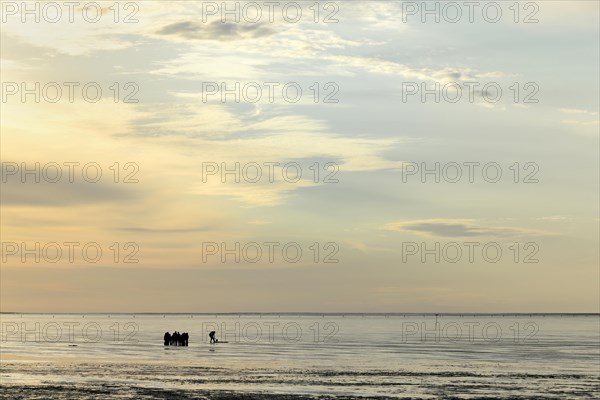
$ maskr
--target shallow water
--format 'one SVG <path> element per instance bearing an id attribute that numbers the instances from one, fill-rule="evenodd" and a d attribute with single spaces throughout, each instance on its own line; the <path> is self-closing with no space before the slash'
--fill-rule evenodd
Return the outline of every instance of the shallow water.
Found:
<path id="1" fill-rule="evenodd" d="M 136 398 L 152 399 L 313 398 L 353 399 L 358 398 L 595 398 L 600 397 L 600 320 L 598 315 L 579 316 L 567 315 L 461 315 L 322 315 L 83 315 L 34 315 L 2 314 L 1 370 L 2 398 L 57 398 L 61 399 Z M 163 346 L 163 333 L 175 330 L 190 333 L 189 347 Z M 208 344 L 207 332 L 217 330 L 217 337 L 229 343 Z"/>

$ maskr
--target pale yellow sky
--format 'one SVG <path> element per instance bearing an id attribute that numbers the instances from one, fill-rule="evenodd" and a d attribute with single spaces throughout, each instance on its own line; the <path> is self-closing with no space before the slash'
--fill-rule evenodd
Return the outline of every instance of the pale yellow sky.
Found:
<path id="1" fill-rule="evenodd" d="M 47 312 L 375 311 L 599 312 L 598 129 L 598 2 L 541 2 L 535 24 L 515 23 L 507 7 L 501 22 L 422 23 L 417 19 L 402 23 L 402 2 L 337 2 L 336 23 L 315 22 L 306 8 L 300 22 L 202 22 L 202 2 L 133 2 L 130 10 L 122 3 L 119 23 L 114 21 L 107 2 L 99 23 L 86 22 L 77 7 L 74 22 L 23 21 L 3 1 L 1 61 L 2 98 L 0 156 L 2 162 L 0 311 Z M 426 85 L 477 82 L 480 88 L 491 82 L 504 90 L 497 103 L 486 102 L 478 91 L 474 101 L 402 101 L 406 82 Z M 216 95 L 207 101 L 201 90 L 207 82 L 258 86 L 267 94 L 269 83 L 278 85 L 272 103 L 265 95 L 257 102 Z M 433 168 L 459 165 L 464 176 L 454 184 L 440 172 L 440 182 L 413 167 Z M 291 83 L 303 90 L 299 102 L 286 101 L 281 88 Z M 489 163 L 502 174 L 494 184 L 481 170 Z M 88 83 L 90 97 L 101 87 L 100 101 L 85 101 L 82 89 Z M 22 91 L 38 84 L 40 101 Z M 478 163 L 471 183 L 466 176 L 469 163 Z M 22 169 L 35 169 L 38 162 L 40 182 Z M 57 85 L 63 92 L 57 102 L 49 101 Z M 74 82 L 74 101 L 69 102 L 67 82 Z M 120 20 L 133 10 L 137 23 Z M 229 172 L 240 164 L 240 182 Z M 52 182 L 57 164 L 63 177 Z M 514 101 L 514 82 L 520 89 L 519 100 Z M 526 95 L 535 96 L 536 103 L 523 102 Z M 262 179 L 252 180 L 259 165 Z"/>

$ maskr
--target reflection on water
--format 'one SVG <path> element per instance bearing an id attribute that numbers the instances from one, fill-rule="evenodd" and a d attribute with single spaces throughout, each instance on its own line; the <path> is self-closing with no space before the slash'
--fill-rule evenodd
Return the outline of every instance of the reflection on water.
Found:
<path id="1" fill-rule="evenodd" d="M 2 314 L 1 372 L 2 396 L 8 398 L 104 398 L 193 398 L 232 398 L 246 394 L 252 398 L 268 398 L 269 393 L 279 398 L 305 398 L 309 396 L 343 398 L 375 397 L 392 398 L 456 396 L 467 399 L 480 396 L 536 398 L 593 398 L 598 396 L 600 352 L 599 315 L 580 316 L 566 315 L 449 316 L 389 315 L 134 315 L 32 315 Z M 175 331 L 190 333 L 189 347 L 163 346 L 163 334 Z M 217 331 L 217 338 L 228 343 L 208 344 L 208 331 Z"/>

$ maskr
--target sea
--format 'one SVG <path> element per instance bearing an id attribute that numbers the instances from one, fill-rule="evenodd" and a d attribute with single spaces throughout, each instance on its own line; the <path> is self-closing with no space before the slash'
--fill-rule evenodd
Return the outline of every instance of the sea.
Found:
<path id="1" fill-rule="evenodd" d="M 0 399 L 12 399 L 346 399 L 600 399 L 600 314 L 374 314 L 262 313 L 218 314 L 28 314 L 2 313 L 0 319 L 2 328 L 0 346 Z M 164 335 L 175 331 L 189 334 L 188 346 L 164 345 Z M 207 334 L 214 330 L 218 343 L 211 344 Z"/>

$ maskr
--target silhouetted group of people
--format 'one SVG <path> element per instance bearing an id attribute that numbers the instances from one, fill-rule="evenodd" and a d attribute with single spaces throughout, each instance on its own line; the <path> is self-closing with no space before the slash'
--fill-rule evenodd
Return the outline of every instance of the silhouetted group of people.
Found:
<path id="1" fill-rule="evenodd" d="M 180 333 L 176 331 L 172 334 L 168 333 L 167 331 L 164 335 L 164 345 L 167 346 L 188 346 L 188 344 L 189 336 L 187 332 L 181 333 Z"/>

